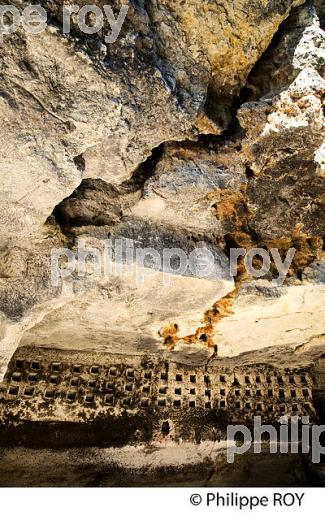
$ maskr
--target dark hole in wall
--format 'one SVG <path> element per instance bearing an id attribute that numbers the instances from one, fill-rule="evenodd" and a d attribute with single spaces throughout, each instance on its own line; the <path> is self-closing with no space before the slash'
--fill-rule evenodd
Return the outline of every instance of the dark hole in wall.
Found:
<path id="1" fill-rule="evenodd" d="M 163 435 L 168 435 L 170 432 L 170 426 L 168 421 L 164 421 L 161 428 L 161 431 Z"/>
<path id="2" fill-rule="evenodd" d="M 34 388 L 32 387 L 26 387 L 24 391 L 24 396 L 26 396 L 30 397 L 34 395 Z"/>

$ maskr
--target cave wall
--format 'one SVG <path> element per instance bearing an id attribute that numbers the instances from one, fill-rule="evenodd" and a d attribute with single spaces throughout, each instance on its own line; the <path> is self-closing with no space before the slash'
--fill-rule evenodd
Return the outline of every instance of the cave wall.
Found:
<path id="1" fill-rule="evenodd" d="M 1 69 L 0 198 L 0 353 L 2 378 L 17 347 L 44 344 L 65 350 L 112 351 L 122 355 L 169 351 L 190 353 L 208 359 L 218 352 L 220 356 L 235 356 L 248 351 L 275 348 L 291 357 L 311 349 L 315 358 L 322 353 L 325 330 L 324 310 L 324 50 L 323 11 L 321 2 L 259 0 L 230 2 L 130 0 L 128 13 L 119 38 L 114 44 L 106 45 L 102 34 L 84 35 L 73 20 L 71 34 L 62 34 L 62 2 L 40 2 L 49 15 L 46 31 L 32 37 L 21 29 L 5 38 L 0 48 Z M 278 249 L 284 257 L 292 246 L 297 250 L 283 287 L 271 282 L 277 271 L 272 263 L 272 275 L 256 280 L 240 268 L 237 277 L 226 276 L 217 282 L 190 276 L 175 276 L 170 287 L 161 287 L 162 272 L 153 272 L 149 265 L 147 283 L 140 287 L 127 277 L 93 277 L 91 261 L 82 277 L 75 273 L 60 286 L 54 286 L 51 279 L 51 250 L 65 246 L 76 255 L 78 240 L 85 239 L 90 247 L 100 247 L 103 238 L 132 239 L 139 246 L 165 248 L 178 244 L 185 248 L 207 246 L 221 265 L 228 267 L 231 247 Z M 115 1 L 110 3 L 117 11 L 124 2 Z"/>

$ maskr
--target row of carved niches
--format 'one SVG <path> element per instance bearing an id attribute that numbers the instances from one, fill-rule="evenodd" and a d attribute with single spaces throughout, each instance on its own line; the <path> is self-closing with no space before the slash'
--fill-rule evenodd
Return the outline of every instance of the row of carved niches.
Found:
<path id="1" fill-rule="evenodd" d="M 177 413 L 204 411 L 208 413 L 212 411 L 225 412 L 235 420 L 259 415 L 275 419 L 284 415 L 303 415 L 314 416 L 313 393 L 313 377 L 307 369 L 274 368 L 259 365 L 242 367 L 216 366 L 191 366 L 147 357 L 115 355 L 96 353 L 89 354 L 45 348 L 24 347 L 17 350 L 9 365 L 4 382 L 1 386 L 1 415 L 13 414 L 24 419 L 37 420 L 62 418 L 63 409 L 66 420 L 79 421 L 126 413 L 155 413 L 170 411 Z"/>

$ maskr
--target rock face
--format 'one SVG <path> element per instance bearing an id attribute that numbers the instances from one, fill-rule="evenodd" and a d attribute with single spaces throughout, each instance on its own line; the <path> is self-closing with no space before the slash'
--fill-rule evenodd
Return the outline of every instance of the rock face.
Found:
<path id="1" fill-rule="evenodd" d="M 79 435 L 75 434 L 74 445 L 82 446 L 85 442 L 82 431 L 91 420 L 106 423 L 106 431 L 101 433 L 101 446 L 113 445 L 120 446 L 136 442 L 160 441 L 164 440 L 189 442 L 212 441 L 224 436 L 224 423 L 250 423 L 253 413 L 261 415 L 267 424 L 275 423 L 279 416 L 296 412 L 309 415 L 312 422 L 316 418 L 312 400 L 313 374 L 298 362 L 295 366 L 288 367 L 284 358 L 280 367 L 275 362 L 272 368 L 265 364 L 261 375 L 262 365 L 252 366 L 247 359 L 243 362 L 215 359 L 203 364 L 179 363 L 167 355 L 157 362 L 157 356 L 85 352 L 66 352 L 51 349 L 21 347 L 11 361 L 5 383 L 8 389 L 5 407 L 1 407 L 2 423 L 9 418 L 36 420 L 42 423 L 51 422 L 49 433 L 53 426 L 65 422 L 74 424 Z M 55 443 L 55 435 L 50 434 L 51 440 L 46 435 L 45 444 L 49 446 Z M 58 439 L 57 446 L 62 447 L 71 440 Z M 219 427 L 214 428 L 216 407 L 218 411 Z M 38 440 L 31 438 L 31 445 L 37 444 Z M 142 420 L 145 426 L 138 431 Z M 128 420 L 128 429 L 123 427 Z M 190 414 L 196 412 L 195 418 Z M 22 382 L 25 386 L 22 393 Z M 98 433 L 94 430 L 94 438 Z"/>
<path id="2" fill-rule="evenodd" d="M 324 9 L 322 2 L 297 0 L 147 1 L 115 0 L 110 3 L 116 15 L 123 6 L 129 6 L 116 43 L 104 41 L 110 28 L 106 19 L 103 31 L 85 35 L 73 14 L 70 34 L 63 34 L 63 1 L 40 2 L 48 14 L 46 30 L 33 36 L 21 28 L 5 36 L 0 48 L 1 77 L 0 100 L 1 121 L 0 144 L 0 357 L 2 378 L 17 347 L 40 348 L 45 357 L 47 348 L 60 349 L 74 356 L 87 352 L 131 356 L 168 356 L 170 362 L 201 364 L 250 352 L 250 363 L 270 363 L 284 355 L 287 364 L 301 361 L 301 368 L 314 364 L 324 351 L 325 323 L 324 309 L 325 165 L 324 125 L 325 57 Z M 253 274 L 241 255 L 232 260 L 235 248 L 252 255 Z M 261 251 L 271 259 L 266 272 L 255 273 L 262 268 Z M 108 249 L 112 252 L 113 271 L 105 263 Z M 21 11 L 27 2 L 12 2 Z M 288 257 L 291 265 L 280 267 Z M 100 9 L 106 3 L 94 2 Z"/>
<path id="3" fill-rule="evenodd" d="M 1 49 L 2 79 L 2 172 L 11 171 L 2 181 L 4 211 L 1 218 L 4 238 L 22 234 L 20 222 L 26 222 L 30 234 L 36 233 L 57 204 L 77 187 L 83 178 L 94 178 L 118 185 L 129 177 L 159 143 L 195 138 L 200 132 L 200 126 L 212 128 L 212 133 L 219 133 L 226 128 L 232 99 L 244 84 L 250 69 L 268 46 L 273 35 L 292 7 L 303 2 L 252 2 L 242 1 L 235 10 L 225 2 L 223 7 L 214 6 L 211 2 L 190 2 L 186 9 L 181 2 L 148 2 L 144 5 L 131 3 L 120 39 L 103 55 L 100 50 L 102 43 L 98 35 L 87 39 L 72 22 L 73 36 L 65 38 L 52 26 L 35 38 L 21 31 L 7 38 Z M 62 3 L 41 2 L 59 26 L 62 21 Z M 203 110 L 206 102 L 211 105 L 217 119 L 220 111 L 221 123 L 209 119 Z M 220 96 L 220 105 L 214 102 L 214 96 Z M 113 1 L 118 9 L 121 3 Z"/>
<path id="4" fill-rule="evenodd" d="M 228 253 L 231 244 L 250 248 L 257 245 L 267 248 L 279 244 L 283 253 L 292 245 L 299 245 L 299 257 L 289 283 L 297 284 L 303 269 L 319 257 L 324 229 L 323 206 L 323 150 L 324 34 L 319 26 L 318 4 L 294 8 L 302 2 L 256 3 L 239 2 L 235 5 L 190 2 L 184 7 L 181 3 L 170 2 L 130 5 L 120 36 L 116 43 L 103 49 L 103 35 L 85 36 L 72 16 L 72 33 L 67 36 L 62 35 L 62 4 L 43 5 L 52 17 L 46 31 L 35 37 L 21 31 L 6 37 L 1 49 L 3 84 L 2 90 L 3 138 L 2 149 L 1 280 L 4 350 L 12 351 L 18 339 L 11 340 L 11 330 L 20 331 L 37 321 L 35 307 L 41 307 L 40 314 L 67 302 L 67 297 L 50 282 L 50 251 L 67 243 L 51 216 L 51 211 L 65 234 L 76 236 L 123 236 L 123 229 L 135 227 L 134 237 L 156 234 L 162 246 L 168 247 L 168 233 L 191 237 L 193 243 L 211 244 Z M 193 310 L 198 313 L 192 333 L 204 324 L 204 315 L 214 304 L 202 286 L 202 296 L 207 305 Z M 179 315 L 171 292 L 168 296 L 171 322 L 179 320 Z M 90 291 L 82 279 L 69 299 L 78 301 L 78 294 Z M 154 344 L 161 328 L 155 320 L 151 327 Z M 190 293 L 184 292 L 184 303 L 194 287 L 191 279 Z M 108 304 L 114 315 L 114 306 L 109 298 Z M 133 338 L 138 334 L 135 322 Z"/>

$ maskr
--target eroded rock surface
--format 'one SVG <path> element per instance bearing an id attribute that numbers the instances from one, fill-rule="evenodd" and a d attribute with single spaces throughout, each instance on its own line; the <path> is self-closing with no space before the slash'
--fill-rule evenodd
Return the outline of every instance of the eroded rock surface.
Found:
<path id="1" fill-rule="evenodd" d="M 21 31 L 6 37 L 0 48 L 1 72 L 0 108 L 2 126 L 0 136 L 0 308 L 1 372 L 3 376 L 17 346 L 49 346 L 55 349 L 133 355 L 163 355 L 169 349 L 169 359 L 197 362 L 249 353 L 261 364 L 266 357 L 271 364 L 285 355 L 287 363 L 309 351 L 312 365 L 324 351 L 325 319 L 324 309 L 325 163 L 324 138 L 325 46 L 322 2 L 276 1 L 139 1 L 119 2 L 110 2 L 116 10 L 128 2 L 129 9 L 117 42 L 106 46 L 103 34 L 83 35 L 73 17 L 71 35 L 62 35 L 62 2 L 41 2 L 50 15 L 46 32 L 32 36 Z M 166 266 L 147 260 L 141 282 L 129 273 L 95 273 L 90 257 L 82 274 L 72 269 L 59 283 L 53 283 L 53 249 L 66 248 L 77 261 L 79 240 L 102 252 L 104 240 L 128 240 L 137 249 L 150 249 L 162 256 L 164 251 L 177 248 L 189 255 L 192 249 L 206 247 L 219 271 L 208 279 L 188 271 L 171 275 L 166 285 Z M 269 273 L 256 281 L 239 260 L 237 273 L 230 272 L 230 249 L 259 247 L 268 252 L 276 248 L 283 261 L 291 247 L 296 251 L 283 285 L 274 282 L 280 274 L 273 260 Z"/>

